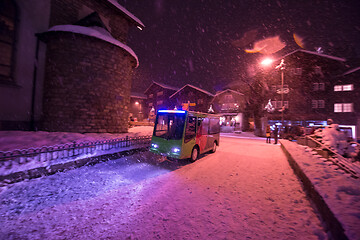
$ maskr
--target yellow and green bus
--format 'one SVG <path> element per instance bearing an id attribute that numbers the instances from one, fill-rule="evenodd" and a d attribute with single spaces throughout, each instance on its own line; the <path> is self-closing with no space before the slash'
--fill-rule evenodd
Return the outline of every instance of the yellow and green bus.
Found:
<path id="1" fill-rule="evenodd" d="M 151 142 L 150 151 L 157 154 L 170 158 L 181 159 L 185 159 L 189 158 L 192 161 L 196 161 L 199 155 L 208 151 L 215 152 L 219 145 L 220 131 L 219 117 L 213 114 L 211 114 L 181 110 L 159 110 L 157 113 L 152 137 Z"/>

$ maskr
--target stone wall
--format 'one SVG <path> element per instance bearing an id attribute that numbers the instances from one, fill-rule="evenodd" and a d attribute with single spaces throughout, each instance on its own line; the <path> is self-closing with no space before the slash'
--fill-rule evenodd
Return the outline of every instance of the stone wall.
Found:
<path id="1" fill-rule="evenodd" d="M 127 132 L 129 109 L 131 84 L 134 65 L 134 58 L 121 48 L 99 39 L 83 35 L 66 32 L 49 32 L 47 38 L 47 64 L 45 76 L 42 130 L 49 131 L 82 132 L 107 132 L 111 133 L 122 132 Z"/>

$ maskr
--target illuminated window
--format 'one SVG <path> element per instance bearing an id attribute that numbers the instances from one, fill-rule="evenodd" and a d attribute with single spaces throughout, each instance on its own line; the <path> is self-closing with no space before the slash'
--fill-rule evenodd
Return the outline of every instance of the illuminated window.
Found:
<path id="1" fill-rule="evenodd" d="M 6 82 L 13 81 L 12 76 L 13 64 L 13 60 L 15 45 L 14 47 L 15 40 L 16 6 L 14 0 L 1 0 L 0 3 L 0 81 L 4 81 Z"/>
<path id="2" fill-rule="evenodd" d="M 163 104 L 163 101 L 161 100 L 159 101 L 157 101 L 157 105 L 159 105 Z"/>
<path id="3" fill-rule="evenodd" d="M 342 112 L 342 104 L 335 103 L 334 106 L 334 112 Z"/>
<path id="4" fill-rule="evenodd" d="M 153 94 L 151 94 L 150 93 L 149 98 L 153 98 Z"/>
<path id="5" fill-rule="evenodd" d="M 348 85 L 343 85 L 343 91 L 353 91 L 354 87 L 353 88 L 353 84 L 346 84 Z"/>
<path id="6" fill-rule="evenodd" d="M 334 106 L 334 112 L 353 112 L 353 103 L 335 103 Z"/>
<path id="7" fill-rule="evenodd" d="M 158 93 L 157 91 L 157 96 L 159 96 L 163 95 L 163 91 L 159 91 Z"/>
<path id="8" fill-rule="evenodd" d="M 334 91 L 342 91 L 342 85 L 335 85 L 334 87 Z"/>
<path id="9" fill-rule="evenodd" d="M 353 103 L 344 103 L 343 106 L 343 112 L 353 112 Z"/>
<path id="10" fill-rule="evenodd" d="M 353 84 L 348 84 L 344 85 L 335 85 L 334 87 L 334 91 L 353 91 L 354 89 L 354 88 Z"/>

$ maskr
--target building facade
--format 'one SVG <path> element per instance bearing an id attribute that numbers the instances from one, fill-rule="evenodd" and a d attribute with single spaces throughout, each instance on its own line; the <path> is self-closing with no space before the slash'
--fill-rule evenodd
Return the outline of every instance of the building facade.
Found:
<path id="1" fill-rule="evenodd" d="M 25 129 L 53 131 L 86 132 L 127 132 L 132 74 L 138 63 L 137 56 L 126 44 L 127 37 L 129 28 L 133 26 L 144 27 L 140 21 L 115 1 L 109 0 L 98 1 L 94 0 L 87 1 L 55 0 L 24 1 L 4 0 L 10 6 L 15 6 L 20 16 L 15 30 L 19 39 L 14 39 L 14 54 L 17 58 L 12 61 L 12 67 L 16 69 L 13 75 L 13 86 L 1 84 L 0 90 L 3 102 L 13 102 L 17 107 L 13 108 L 5 104 L 1 105 L 1 129 Z M 13 101 L 9 101 L 11 93 Z"/>
<path id="2" fill-rule="evenodd" d="M 150 121 L 154 121 L 155 116 L 156 112 L 160 109 L 169 109 L 170 107 L 169 97 L 178 90 L 178 88 L 167 85 L 157 82 L 153 81 L 150 85 L 144 92 L 147 98 L 145 110 L 145 117 L 149 118 Z"/>
<path id="3" fill-rule="evenodd" d="M 268 79 L 270 84 L 269 93 L 269 97 L 273 110 L 267 114 L 268 119 L 279 122 L 284 121 L 285 125 L 291 124 L 304 126 L 313 125 L 321 125 L 328 117 L 333 107 L 331 101 L 333 93 L 332 86 L 334 81 L 334 77 L 343 73 L 345 69 L 344 65 L 345 59 L 303 50 L 298 50 L 284 56 L 283 59 L 285 66 L 283 69 L 273 69 L 272 76 Z M 279 67 L 280 60 L 275 63 Z"/>
<path id="4" fill-rule="evenodd" d="M 194 86 L 190 84 L 187 84 L 181 88 L 169 97 L 170 107 L 170 109 L 184 109 L 192 111 L 207 112 L 209 110 L 211 102 L 214 97 L 215 96 L 211 93 L 207 91 L 200 88 Z"/>

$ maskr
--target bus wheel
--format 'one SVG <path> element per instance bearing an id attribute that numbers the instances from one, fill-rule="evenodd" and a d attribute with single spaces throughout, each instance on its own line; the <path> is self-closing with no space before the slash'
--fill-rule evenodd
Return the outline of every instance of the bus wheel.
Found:
<path id="1" fill-rule="evenodd" d="M 211 153 L 215 153 L 217 148 L 217 146 L 216 142 L 213 142 L 213 146 L 211 150 Z"/>
<path id="2" fill-rule="evenodd" d="M 198 156 L 198 148 L 196 147 L 194 147 L 192 151 L 190 160 L 191 162 L 195 162 L 197 160 Z"/>

